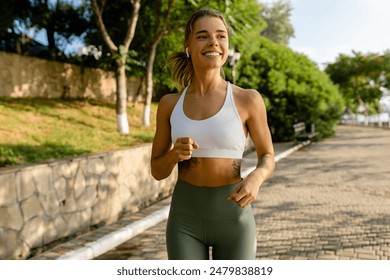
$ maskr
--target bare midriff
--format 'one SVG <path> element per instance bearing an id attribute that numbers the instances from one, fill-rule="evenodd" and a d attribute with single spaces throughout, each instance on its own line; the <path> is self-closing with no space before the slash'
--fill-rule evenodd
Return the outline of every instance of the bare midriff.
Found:
<path id="1" fill-rule="evenodd" d="M 184 161 L 179 163 L 179 171 L 178 175 L 179 179 L 184 181 L 193 185 L 205 187 L 217 187 L 236 183 L 241 180 L 240 171 L 241 163 L 240 159 L 212 158 L 191 158 L 190 160 Z"/>

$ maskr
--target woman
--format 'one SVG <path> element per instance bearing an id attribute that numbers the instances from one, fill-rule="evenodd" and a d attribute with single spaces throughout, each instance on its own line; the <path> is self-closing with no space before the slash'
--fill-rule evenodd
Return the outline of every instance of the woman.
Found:
<path id="1" fill-rule="evenodd" d="M 157 127 L 152 149 L 151 166 L 153 177 L 158 180 L 168 177 L 178 163 L 178 179 L 173 193 L 170 213 L 168 218 L 166 235 L 168 259 L 209 259 L 209 247 L 212 247 L 212 259 L 255 259 L 256 251 L 256 227 L 250 203 L 256 199 L 260 186 L 271 174 L 275 165 L 272 141 L 267 122 L 265 105 L 259 93 L 254 90 L 244 89 L 226 82 L 221 76 L 221 70 L 228 57 L 228 48 L 229 28 L 223 16 L 218 12 L 208 9 L 201 9 L 193 14 L 187 23 L 185 34 L 184 52 L 174 54 L 168 62 L 173 66 L 173 77 L 185 88 L 182 93 L 165 95 L 160 101 L 157 116 Z M 241 162 L 248 132 L 256 148 L 258 157 L 258 167 L 243 180 L 240 175 Z"/>

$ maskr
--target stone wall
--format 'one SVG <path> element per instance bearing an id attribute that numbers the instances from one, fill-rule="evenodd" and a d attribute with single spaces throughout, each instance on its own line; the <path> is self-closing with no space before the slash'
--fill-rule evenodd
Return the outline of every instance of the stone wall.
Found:
<path id="1" fill-rule="evenodd" d="M 116 83 L 114 73 L 99 69 L 83 67 L 71 64 L 58 62 L 10 53 L 0 51 L 0 97 L 34 97 L 57 98 L 63 97 L 72 98 L 85 98 L 115 100 Z M 133 101 L 138 91 L 140 84 L 140 79 L 128 76 L 127 83 L 128 99 Z"/>
<path id="2" fill-rule="evenodd" d="M 140 208 L 170 194 L 177 176 L 176 171 L 168 178 L 159 182 L 153 179 L 150 173 L 150 164 L 151 144 L 145 144 L 134 148 L 73 158 L 59 161 L 0 169 L 0 259 L 26 259 L 32 249 L 39 248 L 51 242 L 84 230 L 88 230 L 91 226 L 111 223 L 119 218 L 122 213 L 129 211 L 135 212 Z"/>

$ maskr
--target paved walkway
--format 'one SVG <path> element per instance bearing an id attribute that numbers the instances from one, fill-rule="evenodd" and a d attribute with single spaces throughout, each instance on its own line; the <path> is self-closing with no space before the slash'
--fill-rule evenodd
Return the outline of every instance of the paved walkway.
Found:
<path id="1" fill-rule="evenodd" d="M 390 130 L 366 127 L 339 126 L 334 137 L 306 147 L 279 161 L 271 179 L 263 185 L 258 200 L 253 204 L 258 231 L 258 242 L 257 259 L 363 259 L 390 260 Z M 145 232 L 135 237 L 116 248 L 95 259 L 109 259 L 150 260 L 167 259 L 165 248 L 165 220 Z M 50 259 L 63 253 L 71 248 L 75 248 L 85 241 L 74 240 L 36 257 L 34 259 Z M 132 220 L 141 218 L 169 204 L 169 198 L 139 213 L 131 215 L 117 223 L 117 227 Z M 290 146 L 275 146 L 278 154 Z M 253 154 L 246 158 L 253 158 Z"/>

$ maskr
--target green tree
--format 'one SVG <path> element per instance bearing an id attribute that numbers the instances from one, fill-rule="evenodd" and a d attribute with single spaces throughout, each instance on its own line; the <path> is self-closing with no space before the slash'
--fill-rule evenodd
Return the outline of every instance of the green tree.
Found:
<path id="1" fill-rule="evenodd" d="M 127 117 L 126 103 L 127 99 L 126 74 L 126 63 L 128 56 L 130 45 L 134 37 L 136 26 L 138 21 L 141 4 L 141 0 L 130 0 L 129 3 L 121 1 L 111 2 L 107 3 L 107 0 L 92 0 L 92 7 L 98 28 L 105 44 L 115 61 L 116 69 L 116 107 L 118 130 L 120 133 L 125 135 L 130 133 Z M 114 15 L 118 22 L 122 23 L 120 27 L 118 25 L 115 27 L 120 28 L 122 35 L 122 41 L 119 43 L 115 43 L 106 24 L 103 14 L 107 5 L 111 3 L 111 6 L 117 12 L 113 14 L 109 14 L 109 20 L 112 21 Z"/>
<path id="2" fill-rule="evenodd" d="M 172 22 L 173 20 L 172 15 L 178 14 L 174 12 L 174 0 L 146 0 L 141 9 L 141 16 L 142 20 L 138 27 L 137 39 L 139 43 L 141 40 L 141 45 L 146 51 L 147 55 L 145 71 L 145 83 L 146 93 L 142 124 L 146 127 L 150 127 L 150 111 L 153 94 L 153 89 L 154 85 L 153 80 L 153 72 L 157 49 L 158 46 L 163 37 L 167 35 L 172 28 Z"/>
<path id="3" fill-rule="evenodd" d="M 17 32 L 17 27 L 23 25 L 19 21 L 24 21 L 31 15 L 30 11 L 31 7 L 31 4 L 29 0 L 17 0 L 13 1 L 1 1 L 0 4 L 0 37 L 10 32 Z"/>
<path id="4" fill-rule="evenodd" d="M 85 5 L 76 5 L 70 0 L 18 0 L 16 1 L 2 1 L 0 5 L 0 38 L 3 38 L 3 44 L 8 45 L 7 49 L 14 51 L 20 54 L 29 54 L 29 46 L 34 43 L 30 36 L 35 36 L 39 31 L 44 30 L 47 36 L 48 46 L 48 52 L 40 51 L 42 52 L 36 55 L 64 60 L 68 58 L 63 57 L 64 51 L 69 43 L 86 32 L 89 25 L 89 19 L 87 10 Z"/>
<path id="5" fill-rule="evenodd" d="M 325 70 L 329 75 L 333 82 L 338 85 L 348 108 L 354 112 L 363 107 L 366 114 L 379 112 L 379 100 L 383 95 L 385 89 L 390 90 L 390 51 L 385 51 L 384 54 L 372 53 L 363 54 L 360 52 L 353 51 L 353 54 L 349 56 L 344 54 L 340 54 L 334 63 L 328 64 Z"/>
<path id="6" fill-rule="evenodd" d="M 293 135 L 292 127 L 295 122 L 302 121 L 308 124 L 313 123 L 322 138 L 334 134 L 334 128 L 338 121 L 343 108 L 343 101 L 338 92 L 337 88 L 330 80 L 326 74 L 318 69 L 317 65 L 305 56 L 294 52 L 290 49 L 284 46 L 275 43 L 265 38 L 259 37 L 251 42 L 257 46 L 257 49 L 251 53 L 245 53 L 242 58 L 243 62 L 239 66 L 240 73 L 239 82 L 241 86 L 257 89 L 262 95 L 265 101 L 267 107 L 269 124 L 275 141 L 284 141 L 291 140 Z"/>
<path id="7" fill-rule="evenodd" d="M 52 59 L 59 59 L 60 54 L 62 56 L 67 44 L 72 43 L 73 39 L 80 36 L 87 31 L 89 24 L 89 18 L 86 10 L 86 6 L 84 5 L 75 6 L 73 1 L 65 0 L 58 0 L 54 1 L 44 0 L 31 0 L 32 5 L 31 10 L 32 14 L 31 19 L 32 24 L 37 27 L 38 30 L 44 29 L 46 30 L 49 52 L 48 56 Z"/>
<path id="8" fill-rule="evenodd" d="M 33 27 L 30 20 L 31 14 L 31 4 L 29 0 L 18 0 L 14 1 L 0 1 L 0 39 L 2 42 L 3 48 L 14 51 L 20 54 L 22 53 L 22 45 L 21 38 L 26 36 L 29 30 Z"/>
<path id="9" fill-rule="evenodd" d="M 293 26 L 290 21 L 291 14 L 293 9 L 290 0 L 279 0 L 271 4 L 266 4 L 261 13 L 268 26 L 260 34 L 276 43 L 282 44 L 287 46 L 289 42 L 290 38 L 294 37 L 294 30 Z"/>

